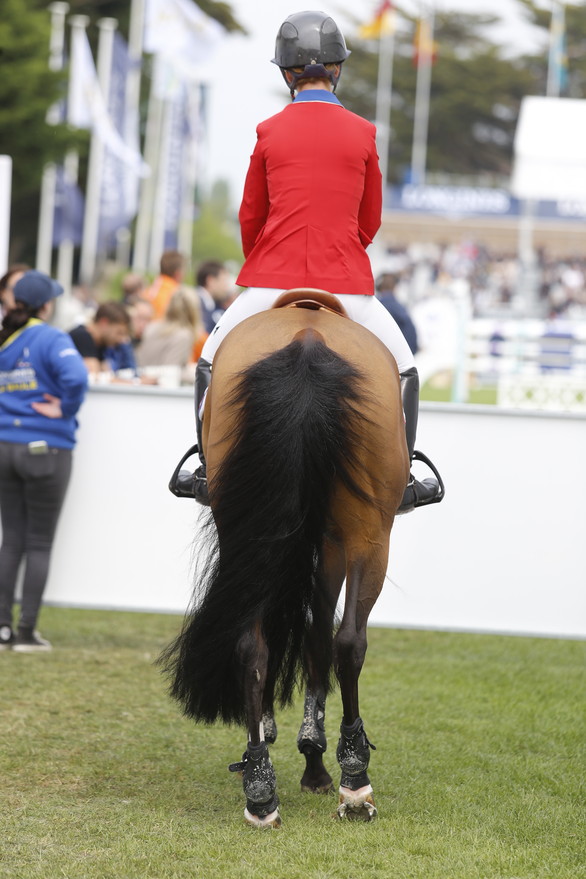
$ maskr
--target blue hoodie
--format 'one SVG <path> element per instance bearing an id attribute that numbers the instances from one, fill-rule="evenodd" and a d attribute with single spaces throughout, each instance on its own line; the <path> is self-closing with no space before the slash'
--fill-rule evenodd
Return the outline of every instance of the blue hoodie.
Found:
<path id="1" fill-rule="evenodd" d="M 88 383 L 88 374 L 84 363 L 69 335 L 36 319 L 31 319 L 23 328 L 10 336 L 0 348 L 0 441 L 12 443 L 28 443 L 32 441 L 45 440 L 49 446 L 60 448 L 74 448 L 77 423 L 75 416 L 83 401 Z M 44 402 L 44 394 L 50 394 L 61 399 L 62 417 L 57 419 L 49 418 L 38 413 L 30 406 L 33 401 Z"/>

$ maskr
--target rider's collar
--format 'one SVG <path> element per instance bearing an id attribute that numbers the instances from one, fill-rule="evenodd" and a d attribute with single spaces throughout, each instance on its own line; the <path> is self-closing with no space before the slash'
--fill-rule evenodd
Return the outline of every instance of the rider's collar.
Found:
<path id="1" fill-rule="evenodd" d="M 316 101 L 334 104 L 334 105 L 343 106 L 335 94 L 324 89 L 305 89 L 297 94 L 293 102 L 296 103 Z"/>

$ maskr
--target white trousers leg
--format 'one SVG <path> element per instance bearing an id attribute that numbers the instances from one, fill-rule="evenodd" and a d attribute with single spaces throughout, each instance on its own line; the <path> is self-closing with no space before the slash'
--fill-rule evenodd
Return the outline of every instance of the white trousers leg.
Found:
<path id="1" fill-rule="evenodd" d="M 363 326 L 374 334 L 389 350 L 395 358 L 400 374 L 415 365 L 413 354 L 397 324 L 385 307 L 375 296 L 346 294 L 337 296 L 344 306 L 350 318 Z M 268 288 L 247 288 L 236 299 L 223 314 L 203 346 L 201 356 L 211 364 L 219 346 L 228 333 L 237 325 L 248 317 L 270 308 L 284 291 L 280 289 Z"/>

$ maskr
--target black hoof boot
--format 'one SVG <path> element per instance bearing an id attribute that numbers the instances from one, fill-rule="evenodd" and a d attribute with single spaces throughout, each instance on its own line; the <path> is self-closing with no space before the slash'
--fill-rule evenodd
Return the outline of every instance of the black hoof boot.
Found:
<path id="1" fill-rule="evenodd" d="M 336 754 L 341 770 L 341 778 L 340 787 L 356 790 L 370 784 L 367 772 L 370 759 L 370 750 L 376 748 L 369 741 L 364 731 L 362 720 L 359 716 L 352 725 L 348 726 L 343 722 L 340 729 L 341 733 Z"/>
<path id="2" fill-rule="evenodd" d="M 266 742 L 262 742 L 254 747 L 250 742 L 241 762 L 230 766 L 230 771 L 242 771 L 243 788 L 246 799 L 245 819 L 250 824 L 257 826 L 267 826 L 278 827 L 281 823 L 278 811 L 279 800 L 276 791 L 276 778 L 273 766 L 270 759 Z"/>
<path id="3" fill-rule="evenodd" d="M 327 750 L 327 741 L 325 731 L 325 700 L 322 695 L 317 695 L 307 691 L 305 697 L 303 720 L 297 738 L 298 751 L 305 754 L 308 748 L 323 753 Z"/>
<path id="4" fill-rule="evenodd" d="M 397 511 L 397 514 L 402 514 L 410 512 L 418 507 L 424 506 L 441 502 L 445 494 L 444 485 L 439 473 L 431 461 L 422 452 L 414 451 L 412 460 L 416 460 L 421 461 L 428 465 L 435 475 L 436 478 L 428 478 L 421 481 L 416 480 L 411 474 L 410 480 L 405 490 L 402 502 Z"/>
<path id="5" fill-rule="evenodd" d="M 267 744 L 274 744 L 277 738 L 277 724 L 273 713 L 268 711 L 262 714 L 262 718 L 264 733 L 264 739 Z"/>
<path id="6" fill-rule="evenodd" d="M 374 750 L 374 746 L 370 743 L 365 733 L 361 719 L 357 718 L 351 726 L 341 725 L 341 734 L 337 749 L 337 758 L 342 771 L 339 792 L 339 802 L 337 813 L 339 818 L 354 821 L 370 821 L 377 817 L 377 810 L 374 802 L 372 787 L 367 773 L 370 757 L 370 749 Z"/>

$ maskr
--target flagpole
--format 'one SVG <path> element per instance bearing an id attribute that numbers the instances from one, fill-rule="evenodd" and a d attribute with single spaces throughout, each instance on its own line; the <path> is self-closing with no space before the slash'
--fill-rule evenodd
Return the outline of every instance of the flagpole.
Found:
<path id="1" fill-rule="evenodd" d="M 52 265 L 52 245 L 56 182 L 56 163 L 49 163 L 44 168 L 41 187 L 39 211 L 39 220 L 36 255 L 36 265 L 37 269 L 51 275 Z M 64 62 L 65 34 L 65 19 L 69 9 L 69 4 L 65 2 L 52 2 L 48 8 L 51 14 L 51 30 L 49 60 L 49 70 L 54 71 L 62 70 Z M 53 126 L 61 121 L 61 113 L 60 102 L 57 102 L 48 110 L 46 122 Z"/>
<path id="2" fill-rule="evenodd" d="M 80 265 L 80 279 L 82 284 L 91 284 L 95 281 L 100 213 L 100 200 L 104 153 L 104 141 L 94 126 L 92 130 L 89 159 Z M 114 34 L 119 24 L 114 18 L 103 18 L 98 21 L 99 35 L 97 63 L 97 76 L 104 100 L 108 103 L 111 76 Z"/>
<path id="3" fill-rule="evenodd" d="M 129 28 L 128 53 L 129 64 L 126 82 L 124 140 L 127 144 L 135 145 L 140 152 L 139 134 L 140 96 L 145 17 L 145 0 L 131 0 Z M 129 222 L 133 219 L 138 209 L 139 192 L 141 185 L 137 176 L 128 174 L 125 177 L 125 204 L 130 217 Z M 129 226 L 118 230 L 117 241 L 122 244 L 117 250 L 117 261 L 126 268 L 130 265 L 131 241 L 131 234 Z"/>
<path id="4" fill-rule="evenodd" d="M 144 158 L 151 170 L 150 176 L 142 180 L 140 186 L 140 198 L 135 233 L 135 241 L 132 267 L 135 272 L 143 272 L 149 268 L 151 261 L 149 257 L 149 250 L 151 239 L 151 227 L 155 202 L 156 180 L 159 170 L 159 165 L 161 130 L 163 118 L 163 103 L 157 92 L 157 66 L 161 63 L 159 57 L 155 56 L 153 60 L 153 66 L 149 98 L 144 148 Z"/>
<path id="5" fill-rule="evenodd" d="M 192 89 L 191 93 L 187 95 L 186 104 L 190 122 L 188 137 L 189 141 L 185 146 L 187 158 L 185 168 L 182 203 L 179 222 L 178 237 L 178 249 L 185 257 L 189 266 L 191 266 L 193 247 L 193 230 L 195 195 L 197 182 L 197 173 L 199 158 L 200 138 L 199 123 L 201 100 L 201 86 L 199 83 L 196 89 Z"/>
<path id="6" fill-rule="evenodd" d="M 387 202 L 388 170 L 388 159 L 390 135 L 390 122 L 392 98 L 393 65 L 394 59 L 395 30 L 394 25 L 389 33 L 385 33 L 382 28 L 379 43 L 379 56 L 376 101 L 376 116 L 377 142 L 383 190 L 383 208 Z"/>
<path id="7" fill-rule="evenodd" d="M 59 244 L 57 270 L 57 279 L 64 289 L 66 294 L 71 293 L 73 274 L 74 244 L 71 238 L 66 238 Z M 77 150 L 69 150 L 66 155 L 64 165 L 64 177 L 66 184 L 76 186 L 78 179 L 79 158 Z M 73 57 L 73 45 L 85 32 L 90 20 L 88 16 L 82 15 L 75 15 L 70 18 L 72 55 Z M 69 77 L 68 104 L 68 121 L 71 122 L 73 87 L 74 79 L 80 72 L 72 71 L 70 66 Z"/>
<path id="8" fill-rule="evenodd" d="M 546 97 L 560 97 L 561 88 L 563 42 L 565 26 L 565 6 L 563 0 L 552 0 L 552 13 L 550 27 L 550 42 L 549 46 L 547 80 L 546 93 Z"/>
<path id="9" fill-rule="evenodd" d="M 430 102 L 431 79 L 435 10 L 431 5 L 427 19 L 428 34 L 427 34 L 429 45 L 423 51 L 423 13 L 420 20 L 415 105 L 415 111 L 411 171 L 412 182 L 417 185 L 425 184 L 428 129 Z"/>
<path id="10" fill-rule="evenodd" d="M 151 270 L 155 269 L 165 248 L 165 227 L 167 191 L 169 167 L 169 152 L 171 132 L 173 121 L 173 116 L 176 111 L 175 102 L 168 98 L 163 102 L 163 109 L 156 182 L 150 250 L 148 257 L 147 267 Z"/>

